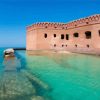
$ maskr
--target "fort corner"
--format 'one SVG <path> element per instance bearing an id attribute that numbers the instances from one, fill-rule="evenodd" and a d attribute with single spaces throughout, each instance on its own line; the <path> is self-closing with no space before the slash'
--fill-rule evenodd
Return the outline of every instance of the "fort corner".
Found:
<path id="1" fill-rule="evenodd" d="M 27 51 L 40 50 L 62 50 L 74 52 L 83 53 L 95 54 L 98 53 L 100 54 L 100 15 L 98 14 L 96 15 L 90 16 L 88 17 L 73 21 L 69 23 L 51 23 L 49 22 L 37 23 L 27 27 L 27 38 L 26 47 Z"/>

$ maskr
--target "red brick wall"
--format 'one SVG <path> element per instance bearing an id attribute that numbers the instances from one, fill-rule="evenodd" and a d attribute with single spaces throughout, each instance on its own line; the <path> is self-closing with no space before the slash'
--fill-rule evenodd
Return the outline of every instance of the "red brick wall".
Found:
<path id="1" fill-rule="evenodd" d="M 98 32 L 100 29 L 100 15 L 94 15 L 89 17 L 77 20 L 73 22 L 67 23 L 69 24 L 57 23 L 40 23 L 34 24 L 31 26 L 27 27 L 27 47 L 26 45 L 27 50 L 68 50 L 73 52 L 86 53 L 95 53 L 100 51 L 100 39 L 99 32 Z M 91 31 L 91 39 L 86 39 L 85 32 L 87 31 Z M 74 37 L 73 34 L 75 33 L 79 33 L 79 37 Z M 66 40 L 66 34 L 69 34 L 69 40 Z M 61 34 L 64 34 L 64 39 L 61 39 Z M 44 34 L 47 34 L 47 38 L 44 37 Z M 56 34 L 56 37 L 54 37 L 54 34 Z M 86 46 L 89 45 L 89 47 Z M 76 46 L 77 44 L 77 48 Z M 54 46 L 55 45 L 57 46 Z"/>

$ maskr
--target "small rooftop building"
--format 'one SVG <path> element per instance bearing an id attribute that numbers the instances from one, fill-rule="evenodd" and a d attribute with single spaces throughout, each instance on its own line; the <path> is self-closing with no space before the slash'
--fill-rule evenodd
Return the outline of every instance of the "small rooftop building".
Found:
<path id="1" fill-rule="evenodd" d="M 49 22 L 37 23 L 27 27 L 27 38 L 26 47 L 27 51 L 40 50 L 64 50 L 74 52 L 82 53 L 86 53 L 93 54 L 100 53 L 100 15 L 98 14 L 96 15 L 95 15 L 80 19 L 67 23 L 51 23 Z"/>

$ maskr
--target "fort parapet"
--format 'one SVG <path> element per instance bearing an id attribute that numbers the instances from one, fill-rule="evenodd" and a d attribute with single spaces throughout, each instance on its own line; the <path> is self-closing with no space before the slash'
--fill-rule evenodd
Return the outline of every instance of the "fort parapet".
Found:
<path id="1" fill-rule="evenodd" d="M 60 23 L 44 22 L 36 23 L 32 25 L 27 27 L 27 50 L 65 50 L 74 52 L 85 53 L 99 53 L 100 49 L 100 16 L 99 14 L 98 14 L 84 18 L 79 19 L 68 23 Z"/>
<path id="2" fill-rule="evenodd" d="M 96 15 L 95 15 L 88 17 L 80 19 L 67 23 L 57 23 L 43 22 L 37 23 L 27 27 L 27 30 L 30 30 L 40 28 L 47 28 L 50 29 L 48 28 L 53 29 L 63 29 L 67 30 L 67 29 L 79 27 L 89 25 L 96 24 L 100 23 L 100 15 L 98 14 Z"/>

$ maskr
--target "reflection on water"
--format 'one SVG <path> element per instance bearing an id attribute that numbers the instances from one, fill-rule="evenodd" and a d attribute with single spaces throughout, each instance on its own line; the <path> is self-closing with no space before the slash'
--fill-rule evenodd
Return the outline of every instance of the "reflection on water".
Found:
<path id="1" fill-rule="evenodd" d="M 51 54 L 51 53 L 45 56 L 37 55 L 32 56 L 28 55 L 24 57 L 26 57 L 27 67 L 32 70 L 32 72 L 38 75 L 43 80 L 48 83 L 52 87 L 52 91 L 48 94 L 52 96 L 53 100 L 100 100 L 100 63 L 100 57 L 90 56 L 90 55 L 72 54 L 57 54 L 59 53 Z M 26 53 L 21 53 L 24 54 Z"/>
<path id="2" fill-rule="evenodd" d="M 20 60 L 15 57 L 6 57 L 3 62 L 4 68 L 4 72 L 9 71 L 16 71 L 21 68 L 21 65 Z"/>

